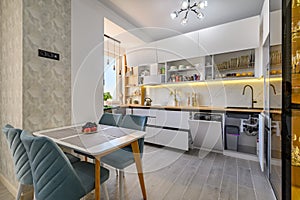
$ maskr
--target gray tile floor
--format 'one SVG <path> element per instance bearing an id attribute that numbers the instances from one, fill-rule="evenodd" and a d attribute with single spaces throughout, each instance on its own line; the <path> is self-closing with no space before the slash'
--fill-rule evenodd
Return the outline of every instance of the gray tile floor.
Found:
<path id="1" fill-rule="evenodd" d="M 274 200 L 270 185 L 260 170 L 257 162 L 234 158 L 215 153 L 209 153 L 197 150 L 193 150 L 189 152 L 185 153 L 171 149 L 165 148 L 160 148 L 146 145 L 143 160 L 144 175 L 148 198 L 150 200 L 243 200 Z M 134 165 L 126 169 L 125 178 L 125 200 L 141 200 L 142 196 Z M 118 200 L 118 180 L 114 169 L 110 168 L 110 179 L 106 182 L 109 194 L 110 200 Z M 0 199 L 13 199 L 9 192 L 5 189 L 3 185 L 0 185 Z M 94 194 L 90 193 L 85 199 L 90 200 L 94 199 Z"/>

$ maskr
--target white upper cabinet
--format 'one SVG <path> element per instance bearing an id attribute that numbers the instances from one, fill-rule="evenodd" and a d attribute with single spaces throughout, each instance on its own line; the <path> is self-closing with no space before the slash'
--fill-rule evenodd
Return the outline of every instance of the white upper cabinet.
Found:
<path id="1" fill-rule="evenodd" d="M 270 6 L 269 4 L 269 0 L 265 0 L 263 5 L 260 17 L 260 44 L 263 45 L 268 37 L 270 32 L 270 17 L 269 10 Z"/>
<path id="2" fill-rule="evenodd" d="M 133 66 L 146 64 L 167 62 L 177 60 L 222 53 L 242 50 L 247 49 L 251 49 L 259 47 L 259 16 L 256 16 L 220 25 L 172 37 L 151 43 L 148 44 L 141 47 L 132 49 L 127 52 L 128 65 Z"/>
<path id="3" fill-rule="evenodd" d="M 143 46 L 132 49 L 126 52 L 127 56 L 127 65 L 130 66 L 148 65 L 150 64 L 157 63 L 157 49 L 154 43 L 148 43 L 150 44 L 143 45 Z"/>
<path id="4" fill-rule="evenodd" d="M 205 49 L 208 55 L 218 54 L 220 53 L 236 51 L 247 49 L 257 48 L 259 45 L 259 16 L 249 18 L 245 19 L 224 24 L 204 29 L 198 31 L 199 37 L 199 45 L 204 49 Z"/>
<path id="5" fill-rule="evenodd" d="M 184 34 L 180 35 L 162 40 L 156 42 L 156 44 L 159 54 L 158 52 L 159 57 L 158 58 L 159 62 L 167 62 L 167 61 L 183 59 L 187 58 L 196 57 L 200 55 L 199 47 L 198 42 L 198 33 L 196 32 L 190 32 L 192 33 Z"/>
<path id="6" fill-rule="evenodd" d="M 276 10 L 278 11 L 271 12 L 270 15 L 270 44 L 271 46 L 276 45 L 282 44 L 281 43 L 282 22 L 281 10 Z"/>

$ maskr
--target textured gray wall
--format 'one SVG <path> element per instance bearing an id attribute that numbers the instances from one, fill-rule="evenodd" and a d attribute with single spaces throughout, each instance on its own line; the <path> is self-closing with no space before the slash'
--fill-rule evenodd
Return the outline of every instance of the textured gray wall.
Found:
<path id="1" fill-rule="evenodd" d="M 32 131 L 58 127 L 71 124 L 71 0 L 25 0 L 23 4 L 23 56 L 23 128 Z M 61 58 L 60 61 L 53 60 L 37 57 L 38 48 L 59 53 Z"/>
<path id="2" fill-rule="evenodd" d="M 22 127 L 22 0 L 1 0 L 0 3 L 0 29 L 1 33 L 0 42 L 1 51 L 0 68 L 0 100 L 1 98 L 0 107 L 0 122 L 1 128 L 7 123 L 13 124 L 15 126 Z M 16 179 L 14 173 L 14 168 L 10 152 L 4 135 L 1 132 L 0 137 L 0 166 L 1 174 L 15 186 L 17 186 Z"/>
<path id="3" fill-rule="evenodd" d="M 0 69 L 0 121 L 1 129 L 7 122 L 17 127 L 32 131 L 67 125 L 71 125 L 71 0 L 0 0 L 0 28 L 1 32 L 0 43 L 1 50 Z M 14 174 L 14 168 L 11 156 L 3 134 L 0 134 L 0 174 L 4 175 L 6 179 L 15 186 L 17 186 Z M 39 48 L 60 53 L 61 59 L 60 61 L 51 60 L 38 57 L 37 54 Z"/>

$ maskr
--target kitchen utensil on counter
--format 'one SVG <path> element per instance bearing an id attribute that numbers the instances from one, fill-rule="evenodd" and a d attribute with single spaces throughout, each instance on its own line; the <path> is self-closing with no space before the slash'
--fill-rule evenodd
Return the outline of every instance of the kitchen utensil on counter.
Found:
<path id="1" fill-rule="evenodd" d="M 151 98 L 148 98 L 148 97 L 144 99 L 144 105 L 147 106 L 151 106 L 151 102 L 152 102 Z"/>

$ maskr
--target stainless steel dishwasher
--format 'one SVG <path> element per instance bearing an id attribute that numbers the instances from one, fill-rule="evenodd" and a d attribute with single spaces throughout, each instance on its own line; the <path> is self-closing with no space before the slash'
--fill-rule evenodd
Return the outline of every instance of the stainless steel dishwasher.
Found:
<path id="1" fill-rule="evenodd" d="M 194 148 L 197 148 L 210 151 L 212 150 L 217 151 L 223 151 L 222 127 L 223 115 L 221 114 L 209 113 L 205 113 L 200 112 L 192 114 L 192 119 L 189 120 L 189 127 L 191 132 L 192 140 L 192 144 Z"/>

